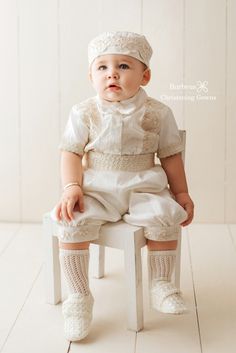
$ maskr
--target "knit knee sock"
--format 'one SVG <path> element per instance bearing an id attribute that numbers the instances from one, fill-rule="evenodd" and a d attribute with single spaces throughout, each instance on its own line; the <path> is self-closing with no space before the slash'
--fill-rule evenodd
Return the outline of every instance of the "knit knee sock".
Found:
<path id="1" fill-rule="evenodd" d="M 166 251 L 148 251 L 148 265 L 149 275 L 150 285 L 154 280 L 165 281 L 171 281 L 171 278 L 175 264 L 176 256 L 176 250 L 170 250 Z"/>
<path id="2" fill-rule="evenodd" d="M 90 295 L 88 275 L 89 257 L 89 249 L 83 250 L 70 250 L 60 249 L 59 255 L 61 267 L 66 281 L 67 287 L 68 285 L 69 294 L 79 293 L 85 296 Z"/>

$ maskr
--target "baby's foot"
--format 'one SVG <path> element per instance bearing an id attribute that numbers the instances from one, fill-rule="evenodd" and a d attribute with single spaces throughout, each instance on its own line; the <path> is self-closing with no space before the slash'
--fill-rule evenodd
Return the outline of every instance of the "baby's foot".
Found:
<path id="1" fill-rule="evenodd" d="M 151 292 L 150 290 L 151 301 L 152 307 L 157 310 L 164 313 L 177 314 L 181 314 L 185 311 L 187 310 L 184 302 L 180 292 L 171 282 L 165 281 L 160 281 L 154 280 L 152 283 Z"/>
<path id="2" fill-rule="evenodd" d="M 92 313 L 94 300 L 92 295 L 90 294 L 86 296 L 77 293 L 75 294 L 71 294 L 66 301 L 65 300 L 62 306 L 62 312 L 65 320 L 64 323 L 64 329 L 65 337 L 70 341 L 77 341 L 81 340 L 87 336 L 89 332 L 92 319 Z"/>

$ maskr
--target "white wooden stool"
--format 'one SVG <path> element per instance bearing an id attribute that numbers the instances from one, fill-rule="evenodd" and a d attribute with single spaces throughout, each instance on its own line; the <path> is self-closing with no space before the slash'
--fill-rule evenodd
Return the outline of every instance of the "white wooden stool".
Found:
<path id="1" fill-rule="evenodd" d="M 98 245 L 96 251 L 91 247 L 92 252 L 91 256 L 95 257 L 96 268 L 94 272 L 96 278 L 102 278 L 104 275 L 105 246 L 124 250 L 125 269 L 127 288 L 127 302 L 128 306 L 127 311 L 127 328 L 133 331 L 139 331 L 143 329 L 143 300 L 142 277 L 142 267 L 141 250 L 146 244 L 146 239 L 143 234 L 143 228 L 130 225 L 122 221 L 115 223 L 107 223 L 101 227 L 101 231 L 98 240 L 91 242 Z M 49 212 L 43 216 L 43 228 L 45 251 L 45 274 L 46 296 L 46 302 L 52 304 L 58 304 L 61 300 L 61 281 L 59 257 L 59 251 L 57 233 L 58 226 L 50 219 Z M 174 275 L 176 287 L 180 287 L 180 271 L 181 249 L 181 234 L 178 241 L 175 271 Z M 181 137 L 185 148 L 185 131 L 180 131 Z M 184 150 L 181 154 L 184 162 Z"/>

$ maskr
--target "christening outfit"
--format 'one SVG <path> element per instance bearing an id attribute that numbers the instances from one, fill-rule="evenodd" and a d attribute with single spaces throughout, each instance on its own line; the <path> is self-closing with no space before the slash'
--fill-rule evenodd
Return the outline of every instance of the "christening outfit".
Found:
<path id="1" fill-rule="evenodd" d="M 83 176 L 84 212 L 74 211 L 74 219 L 70 222 L 63 221 L 57 222 L 54 209 L 51 216 L 60 226 L 58 234 L 62 242 L 84 242 L 98 238 L 101 225 L 107 222 L 116 222 L 121 219 L 130 224 L 144 227 L 144 233 L 146 238 L 160 241 L 177 240 L 180 229 L 180 225 L 186 218 L 186 211 L 169 194 L 167 177 L 163 169 L 159 164 L 155 165 L 155 153 L 158 158 L 168 157 L 182 151 L 183 149 L 177 126 L 170 108 L 155 99 L 149 97 L 141 87 L 137 94 L 132 98 L 119 102 L 110 102 L 102 100 L 97 96 L 73 106 L 60 147 L 63 150 L 75 153 L 82 156 L 86 153 L 86 165 Z"/>
<path id="2" fill-rule="evenodd" d="M 145 238 L 160 241 L 177 240 L 180 232 L 180 224 L 187 218 L 187 214 L 183 207 L 176 202 L 169 191 L 167 176 L 161 165 L 156 163 L 156 158 L 164 158 L 181 152 L 183 148 L 176 123 L 170 108 L 157 100 L 148 96 L 143 88 L 139 88 L 138 92 L 131 98 L 117 102 L 111 102 L 101 99 L 98 95 L 73 106 L 71 110 L 64 134 L 60 146 L 61 150 L 71 152 L 83 157 L 84 164 L 82 189 L 84 196 L 84 212 L 80 213 L 77 205 L 74 210 L 74 219 L 69 222 L 64 220 L 58 221 L 56 217 L 56 206 L 51 212 L 51 219 L 58 224 L 58 237 L 62 243 L 75 243 L 91 241 L 98 238 L 101 226 L 107 222 L 116 222 L 122 219 L 132 225 L 143 226 Z M 65 321 L 64 329 L 66 338 L 71 341 L 81 340 L 89 334 L 94 300 L 89 288 L 88 276 L 89 250 L 70 250 L 60 249 L 60 262 L 68 286 L 69 294 L 68 298 L 63 304 L 63 314 Z M 179 291 L 171 282 L 171 277 L 175 264 L 175 251 L 148 251 L 148 267 L 150 282 L 150 295 L 152 307 L 162 312 L 178 314 L 184 311 L 185 307 Z M 119 54 L 128 55 L 141 61 L 148 67 L 152 53 L 152 49 L 144 36 L 130 32 L 106 32 L 89 42 L 89 65 L 98 56 L 108 54 Z"/>

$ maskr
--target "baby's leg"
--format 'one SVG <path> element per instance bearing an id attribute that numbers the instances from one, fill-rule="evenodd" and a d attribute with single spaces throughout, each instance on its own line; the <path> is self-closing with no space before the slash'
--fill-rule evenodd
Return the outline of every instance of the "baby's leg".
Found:
<path id="1" fill-rule="evenodd" d="M 121 216 L 118 210 L 111 204 L 105 200 L 102 196 L 94 192 L 89 195 L 84 195 L 84 212 L 79 212 L 76 206 L 73 213 L 74 219 L 69 222 L 63 220 L 58 222 L 56 215 L 55 208 L 51 211 L 51 217 L 53 221 L 57 224 L 57 231 L 58 237 L 61 243 L 72 243 L 77 244 L 87 242 L 97 239 L 99 236 L 100 227 L 107 222 L 115 222 L 121 219 Z"/>
<path id="2" fill-rule="evenodd" d="M 157 250 L 161 251 L 170 250 L 176 250 L 177 248 L 178 243 L 177 240 L 167 241 L 156 241 L 148 239 L 147 240 L 147 246 L 149 251 L 153 251 Z"/>
<path id="3" fill-rule="evenodd" d="M 63 304 L 62 308 L 65 321 L 64 325 L 65 335 L 68 340 L 73 341 L 81 340 L 88 335 L 92 318 L 93 304 L 94 300 L 89 287 L 88 269 L 89 267 L 89 245 L 91 240 L 98 238 L 100 226 L 108 221 L 116 221 L 121 218 L 120 213 L 100 196 L 95 194 L 93 196 L 84 195 L 85 212 L 79 213 L 75 207 L 74 214 L 74 220 L 70 222 L 57 222 L 54 209 L 51 213 L 51 217 L 58 225 L 58 235 L 60 242 L 60 262 L 62 271 L 67 285 L 68 293 L 68 298 Z"/>
<path id="4" fill-rule="evenodd" d="M 89 255 L 89 246 L 90 242 L 72 243 L 64 243 L 60 242 L 59 245 L 60 262 L 61 266 L 66 282 L 68 290 L 68 294 L 71 295 L 77 293 L 85 296 L 90 294 L 89 285 L 88 275 Z"/>
<path id="5" fill-rule="evenodd" d="M 62 311 L 65 320 L 64 323 L 64 328 L 65 336 L 68 340 L 73 341 L 81 340 L 88 335 L 92 319 L 92 315 L 94 299 L 90 291 L 88 274 L 89 262 L 89 242 L 73 243 L 60 243 L 59 255 L 61 268 L 66 282 L 68 293 L 68 298 L 63 302 Z"/>
<path id="6" fill-rule="evenodd" d="M 150 295 L 151 301 L 153 308 L 159 311 L 166 313 L 179 314 L 183 313 L 186 309 L 184 302 L 181 296 L 178 289 L 171 283 L 171 279 L 173 271 L 175 266 L 176 260 L 176 255 L 177 241 L 174 240 L 170 241 L 165 241 L 161 242 L 147 239 L 148 255 L 148 259 L 147 257 L 150 288 Z"/>
<path id="7" fill-rule="evenodd" d="M 133 193 L 130 202 L 129 214 L 125 215 L 124 218 L 128 223 L 144 226 L 144 233 L 147 239 L 148 255 L 148 267 L 150 290 L 150 297 L 153 308 L 165 313 L 181 314 L 185 309 L 185 305 L 179 291 L 171 282 L 172 274 L 175 266 L 176 256 L 176 252 L 178 237 L 180 233 L 180 224 L 186 219 L 186 211 L 172 199 L 167 189 L 165 190 L 159 194 L 137 193 Z"/>
<path id="8" fill-rule="evenodd" d="M 64 274 L 68 292 L 68 295 L 77 294 L 81 295 L 86 296 L 90 294 L 88 275 L 89 255 L 89 242 L 84 242 L 80 243 L 60 243 L 59 255 L 61 267 Z"/>
<path id="9" fill-rule="evenodd" d="M 61 266 L 66 282 L 68 289 L 68 293 L 69 295 L 73 294 L 78 293 L 82 295 L 89 295 L 90 292 L 89 287 L 88 273 L 89 251 L 89 246 L 90 242 L 72 243 L 64 243 L 60 242 L 59 245 L 60 262 Z"/>
<path id="10" fill-rule="evenodd" d="M 151 303 L 153 308 L 164 313 L 177 314 L 183 313 L 186 309 L 184 302 L 180 294 L 179 289 L 175 287 L 171 280 L 173 271 L 175 267 L 176 257 L 176 250 L 148 250 L 148 258 L 147 256 L 149 278 L 150 290 L 150 295 Z"/>
<path id="11" fill-rule="evenodd" d="M 90 242 L 88 241 L 89 242 L 73 243 L 67 243 L 59 242 L 59 247 L 60 249 L 71 250 L 84 250 L 89 248 Z"/>

